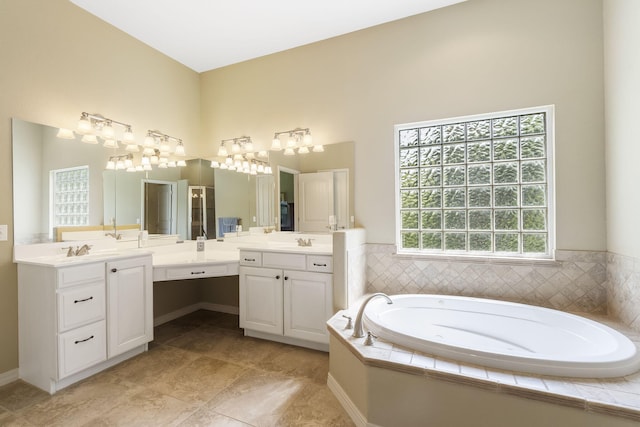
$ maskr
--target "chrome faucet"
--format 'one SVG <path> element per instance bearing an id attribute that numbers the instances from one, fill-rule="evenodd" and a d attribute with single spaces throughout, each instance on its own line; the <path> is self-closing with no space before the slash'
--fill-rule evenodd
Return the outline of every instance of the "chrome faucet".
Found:
<path id="1" fill-rule="evenodd" d="M 106 236 L 112 237 L 117 240 L 121 240 L 122 236 L 120 233 L 112 232 L 107 232 L 109 233 L 105 233 L 105 237 Z"/>
<path id="2" fill-rule="evenodd" d="M 295 240 L 297 240 L 298 246 L 307 247 L 311 247 L 312 245 L 312 239 L 310 238 L 306 240 L 302 238 L 299 238 Z"/>
<path id="3" fill-rule="evenodd" d="M 89 250 L 90 250 L 92 246 L 85 244 L 76 250 L 75 254 L 76 256 L 80 256 L 89 254 Z"/>
<path id="4" fill-rule="evenodd" d="M 363 324 L 362 320 L 365 308 L 369 301 L 377 297 L 383 297 L 387 300 L 387 304 L 391 304 L 394 302 L 384 293 L 374 293 L 365 300 L 362 304 L 357 314 L 355 321 L 354 331 L 351 337 L 357 338 L 361 338 L 365 336 L 363 329 Z"/>
<path id="5" fill-rule="evenodd" d="M 72 245 L 68 247 L 61 248 L 64 250 L 67 250 L 67 254 L 66 255 L 67 257 L 71 257 L 75 256 L 75 251 Z"/>

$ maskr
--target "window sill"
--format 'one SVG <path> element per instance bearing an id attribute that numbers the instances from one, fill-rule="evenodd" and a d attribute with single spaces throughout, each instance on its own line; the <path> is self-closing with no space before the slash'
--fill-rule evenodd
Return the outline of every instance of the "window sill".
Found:
<path id="1" fill-rule="evenodd" d="M 421 253 L 405 252 L 396 252 L 391 255 L 395 258 L 400 259 L 423 260 L 437 261 L 446 262 L 450 261 L 474 263 L 499 264 L 510 265 L 518 265 L 557 266 L 562 262 L 552 258 L 506 257 L 478 255 L 452 254 Z"/>

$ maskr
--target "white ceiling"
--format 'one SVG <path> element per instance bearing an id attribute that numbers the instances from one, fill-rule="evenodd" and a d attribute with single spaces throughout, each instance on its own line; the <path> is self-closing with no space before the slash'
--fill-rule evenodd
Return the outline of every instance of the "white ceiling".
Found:
<path id="1" fill-rule="evenodd" d="M 454 4 L 464 0 L 128 0 L 70 0 L 75 4 L 159 51 L 196 71 L 201 72 L 300 46 Z"/>

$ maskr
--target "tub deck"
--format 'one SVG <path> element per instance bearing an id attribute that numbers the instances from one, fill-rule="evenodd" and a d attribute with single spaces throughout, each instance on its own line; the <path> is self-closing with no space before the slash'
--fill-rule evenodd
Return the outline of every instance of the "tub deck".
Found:
<path id="1" fill-rule="evenodd" d="M 328 321 L 328 328 L 331 335 L 345 345 L 351 353 L 365 365 L 411 374 L 418 375 L 520 397 L 581 409 L 591 413 L 620 417 L 630 420 L 640 422 L 640 372 L 625 377 L 601 379 L 589 379 L 536 375 L 489 368 L 432 356 L 399 346 L 382 340 L 376 340 L 372 346 L 364 346 L 364 339 L 355 339 L 351 337 L 352 330 L 345 330 L 346 321 L 341 314 L 355 315 L 347 311 L 340 311 Z M 640 333 L 606 317 L 580 313 L 576 314 L 602 323 L 624 334 L 640 349 Z"/>

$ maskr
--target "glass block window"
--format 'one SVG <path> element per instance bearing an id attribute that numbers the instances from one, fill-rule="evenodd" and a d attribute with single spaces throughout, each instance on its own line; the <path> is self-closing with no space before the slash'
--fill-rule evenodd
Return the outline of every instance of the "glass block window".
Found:
<path id="1" fill-rule="evenodd" d="M 552 221 L 552 129 L 553 111 L 551 106 L 531 109 L 396 126 L 396 166 L 398 248 L 400 252 L 456 253 L 478 255 L 550 257 L 553 242 Z"/>
<path id="2" fill-rule="evenodd" d="M 79 167 L 54 170 L 50 172 L 51 186 L 52 226 L 77 226 L 89 224 L 89 170 L 88 166 L 83 166 Z"/>

